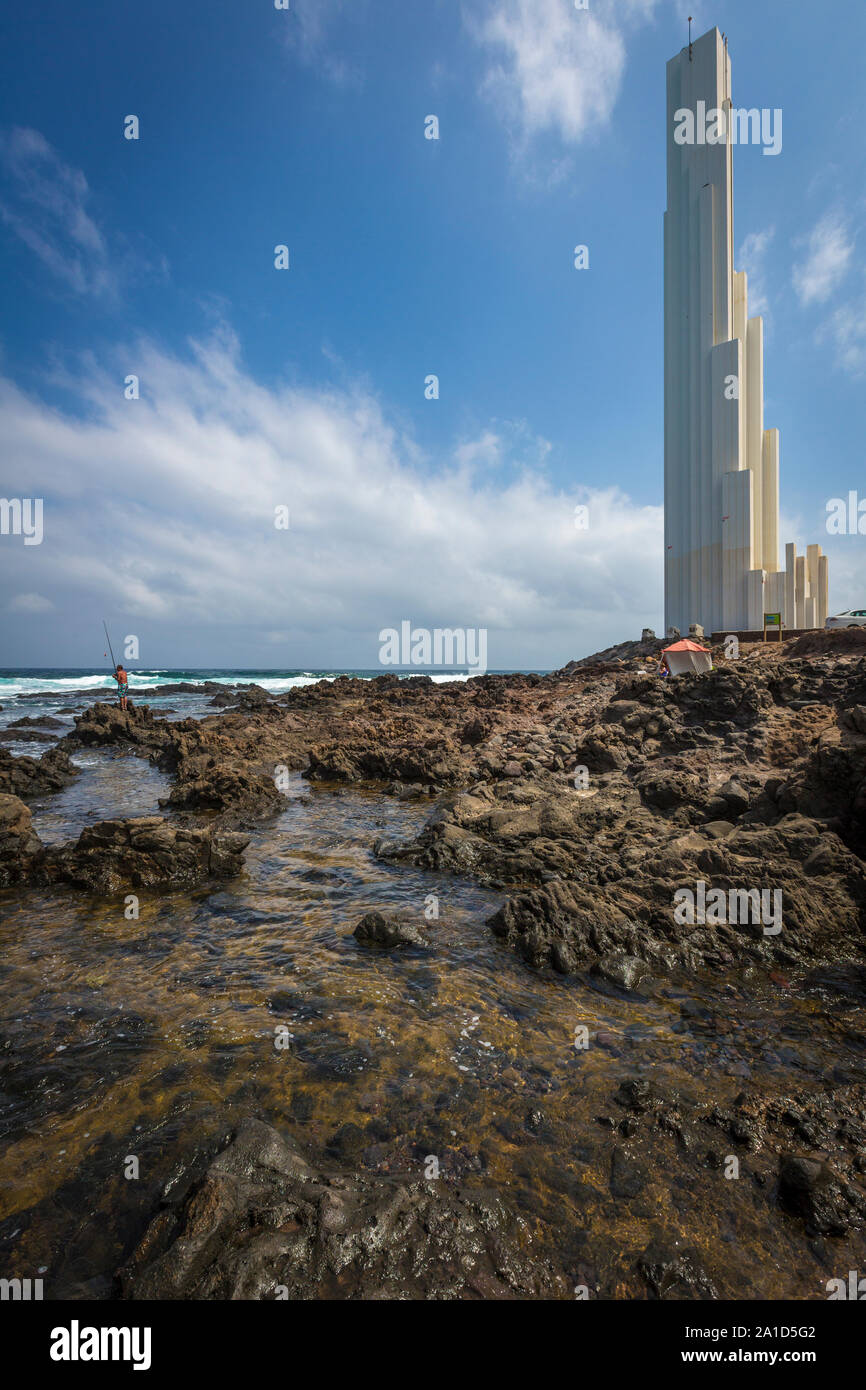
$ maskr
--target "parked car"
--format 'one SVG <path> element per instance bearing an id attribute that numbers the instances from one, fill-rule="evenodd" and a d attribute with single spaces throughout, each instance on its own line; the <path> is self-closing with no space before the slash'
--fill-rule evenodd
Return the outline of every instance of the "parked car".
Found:
<path id="1" fill-rule="evenodd" d="M 828 617 L 825 621 L 825 629 L 866 626 L 866 609 L 861 610 L 848 610 L 838 615 Z"/>

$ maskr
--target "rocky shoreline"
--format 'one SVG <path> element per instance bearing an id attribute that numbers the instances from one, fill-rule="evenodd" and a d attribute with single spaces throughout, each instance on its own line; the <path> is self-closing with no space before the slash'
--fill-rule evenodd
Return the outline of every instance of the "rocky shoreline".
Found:
<path id="1" fill-rule="evenodd" d="M 142 706 L 123 714 L 116 705 L 96 704 L 75 719 L 75 729 L 38 759 L 0 752 L 1 862 L 5 883 L 51 880 L 51 864 L 75 858 L 72 846 L 45 855 L 29 830 L 26 801 L 58 789 L 76 774 L 68 755 L 81 747 L 115 747 L 148 758 L 172 779 L 162 822 L 107 822 L 83 832 L 76 855 L 113 854 L 144 884 L 188 882 L 190 870 L 178 846 L 251 828 L 281 810 L 280 776 L 299 769 L 314 783 L 372 786 L 387 795 L 426 797 L 436 804 L 425 828 L 412 842 L 378 841 L 381 858 L 473 877 L 510 895 L 490 927 L 529 963 L 571 973 L 623 952 L 653 971 L 775 964 L 791 969 L 843 958 L 861 962 L 866 884 L 866 659 L 855 650 L 801 657 L 796 642 L 780 650 L 758 649 L 709 673 L 663 682 L 647 670 L 617 674 L 578 664 L 551 676 L 488 676 L 453 686 L 384 676 L 369 682 L 346 677 L 273 698 L 256 686 L 214 698 L 228 709 L 218 715 L 169 723 Z M 782 891 L 785 930 L 769 936 L 760 923 L 677 923 L 671 901 L 676 888 L 703 882 L 707 889 Z M 135 845 L 155 862 L 133 863 Z"/>
<path id="2" fill-rule="evenodd" d="M 239 874 L 250 835 L 284 805 L 280 778 L 293 771 L 336 792 L 350 786 L 429 804 L 427 823 L 410 839 L 379 837 L 374 850 L 382 861 L 468 877 L 505 895 L 489 929 L 526 967 L 642 998 L 691 978 L 718 992 L 719 1015 L 736 1008 L 734 993 L 775 977 L 793 992 L 838 988 L 848 1001 L 866 1002 L 866 634 L 831 633 L 743 651 L 706 674 L 661 681 L 642 650 L 575 664 L 548 676 L 484 676 L 465 683 L 342 678 L 273 697 L 256 687 L 213 693 L 214 715 L 170 722 L 139 706 L 125 715 L 112 705 L 94 704 L 41 758 L 0 756 L 0 885 L 63 885 L 67 891 L 114 893 L 202 883 Z M 289 1297 L 562 1297 L 574 1274 L 539 1256 L 527 1227 L 471 1190 L 440 1195 L 418 1178 L 386 1191 L 363 1171 L 330 1168 L 255 1121 L 156 1220 L 122 1276 L 129 1297 L 273 1297 L 278 1268 L 294 1271 Z M 732 1105 L 709 1096 L 698 1108 L 645 1082 L 624 1084 L 596 1121 L 612 1132 L 613 1195 L 639 1191 L 640 1149 L 669 1143 L 706 1174 L 737 1154 L 752 1165 L 750 1179 L 777 1220 L 793 1220 L 812 1243 L 861 1233 L 866 1215 L 866 1070 L 845 1067 L 781 1098 L 752 1076 Z M 106 746 L 151 760 L 172 781 L 163 814 L 89 826 L 73 844 L 44 847 L 32 830 L 27 802 L 58 790 L 76 775 L 70 754 Z M 650 1297 L 715 1297 L 713 1278 L 671 1252 L 645 1262 L 642 1282 Z M 429 948 L 420 924 L 373 913 L 359 924 L 357 937 L 368 949 Z M 709 906 L 696 917 L 676 912 L 676 895 L 692 893 Z M 372 1236 L 382 1221 L 392 1233 L 384 1248 Z M 412 1250 L 426 1274 L 409 1276 Z"/>

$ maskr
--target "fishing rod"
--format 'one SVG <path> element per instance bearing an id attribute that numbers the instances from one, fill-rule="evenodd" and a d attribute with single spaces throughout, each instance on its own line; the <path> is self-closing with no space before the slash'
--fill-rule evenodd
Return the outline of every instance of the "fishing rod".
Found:
<path id="1" fill-rule="evenodd" d="M 112 661 L 112 670 L 113 672 L 118 668 L 114 658 L 107 626 L 105 620 L 103 620 L 103 625 Z"/>

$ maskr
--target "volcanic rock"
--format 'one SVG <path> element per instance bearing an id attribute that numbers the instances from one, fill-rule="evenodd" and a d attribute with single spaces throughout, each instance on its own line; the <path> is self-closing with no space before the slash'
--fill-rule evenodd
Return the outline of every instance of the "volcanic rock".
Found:
<path id="1" fill-rule="evenodd" d="M 42 844 L 32 828 L 30 810 L 17 796 L 0 793 L 0 888 L 26 880 L 42 851 Z"/>
<path id="2" fill-rule="evenodd" d="M 423 1170 L 398 1182 L 309 1160 L 288 1138 L 262 1122 L 251 1118 L 241 1125 L 234 1139 L 176 1205 L 166 1202 L 120 1275 L 123 1298 L 135 1300 L 341 1299 L 498 1299 L 566 1297 L 566 1279 L 530 1247 L 526 1219 L 511 1216 L 500 1196 L 468 1185 L 423 1181 Z"/>
<path id="3" fill-rule="evenodd" d="M 59 791 L 78 775 L 79 769 L 73 765 L 66 751 L 59 747 L 52 747 L 37 760 L 28 756 L 14 756 L 5 749 L 0 748 L 0 790 L 21 797 L 31 797 Z"/>
<path id="4" fill-rule="evenodd" d="M 38 870 L 40 880 L 64 881 L 97 893 L 116 893 L 128 888 L 148 888 L 166 885 L 193 885 L 214 878 L 232 877 L 243 868 L 242 854 L 250 839 L 236 832 L 218 831 L 211 827 L 199 829 L 174 825 L 157 815 L 100 822 L 83 830 L 76 843 L 48 849 Z"/>
<path id="5" fill-rule="evenodd" d="M 363 917 L 356 926 L 353 935 L 361 944 L 370 946 L 391 947 L 407 945 L 424 946 L 428 943 L 426 938 L 409 914 L 370 912 Z"/>

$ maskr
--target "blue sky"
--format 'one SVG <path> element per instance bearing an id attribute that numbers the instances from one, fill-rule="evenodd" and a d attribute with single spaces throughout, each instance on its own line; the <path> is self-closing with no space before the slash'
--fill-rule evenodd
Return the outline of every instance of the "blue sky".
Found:
<path id="1" fill-rule="evenodd" d="M 286 12 L 269 0 L 67 4 L 48 0 L 5 21 L 0 120 L 0 393 L 5 441 L 2 495 L 44 497 L 43 544 L 0 536 L 4 665 L 86 665 L 101 658 L 100 619 L 140 638 L 142 666 L 375 666 L 382 626 L 486 626 L 490 667 L 551 666 L 662 623 L 662 244 L 665 62 L 686 42 L 688 12 L 695 37 L 715 23 L 729 36 L 735 105 L 783 108 L 783 150 L 775 159 L 750 146 L 735 150 L 735 257 L 765 315 L 765 423 L 781 428 L 782 539 L 820 540 L 831 555 L 831 611 L 866 603 L 861 537 L 826 537 L 826 499 L 865 487 L 866 280 L 863 253 L 866 163 L 860 102 L 866 9 L 856 0 L 825 9 L 781 3 L 680 4 L 678 0 L 592 0 L 583 13 L 569 0 L 292 0 Z M 572 268 L 575 244 L 589 246 L 589 270 Z M 289 246 L 290 270 L 274 269 L 274 245 Z M 123 399 L 127 374 L 140 376 L 140 400 Z M 274 530 L 275 505 L 290 507 L 289 530 Z M 126 115 L 139 116 L 140 139 L 122 138 Z M 589 529 L 572 524 L 577 503 L 589 505 Z M 425 377 L 439 376 L 439 399 L 424 399 Z M 429 114 L 439 118 L 439 140 L 423 138 Z"/>

